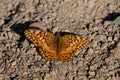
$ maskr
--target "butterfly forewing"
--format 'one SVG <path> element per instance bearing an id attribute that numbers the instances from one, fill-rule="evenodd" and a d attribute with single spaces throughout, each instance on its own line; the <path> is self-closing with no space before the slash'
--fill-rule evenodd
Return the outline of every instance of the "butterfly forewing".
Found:
<path id="1" fill-rule="evenodd" d="M 25 33 L 26 37 L 31 41 L 33 42 L 35 46 L 39 48 L 41 56 L 46 59 L 49 60 L 56 60 L 57 58 L 56 53 L 56 49 L 55 45 L 56 45 L 54 42 L 55 36 L 52 34 L 51 33 L 40 30 L 26 30 Z"/>

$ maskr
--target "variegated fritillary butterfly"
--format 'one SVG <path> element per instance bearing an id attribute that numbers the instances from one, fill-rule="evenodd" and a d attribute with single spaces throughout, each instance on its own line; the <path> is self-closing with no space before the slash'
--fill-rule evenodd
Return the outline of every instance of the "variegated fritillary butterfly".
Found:
<path id="1" fill-rule="evenodd" d="M 37 30 L 29 29 L 25 31 L 25 35 L 29 40 L 33 42 L 35 46 L 37 46 L 40 50 L 40 52 L 41 56 L 47 60 L 53 61 L 58 60 L 63 61 L 67 61 L 73 58 L 74 55 L 76 51 L 77 51 L 81 48 L 83 48 L 89 44 L 89 42 L 86 38 L 82 37 L 72 34 L 68 34 L 61 36 L 60 33 L 58 33 L 54 35 L 52 33 L 43 31 L 41 30 Z"/>

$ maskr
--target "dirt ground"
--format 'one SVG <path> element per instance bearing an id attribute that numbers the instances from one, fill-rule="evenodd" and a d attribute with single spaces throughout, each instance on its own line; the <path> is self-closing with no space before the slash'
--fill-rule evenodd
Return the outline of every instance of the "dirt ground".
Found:
<path id="1" fill-rule="evenodd" d="M 120 26 L 112 24 L 109 21 L 114 19 L 115 17 L 120 16 L 120 0 L 0 0 L 0 56 L 0 80 L 120 80 Z M 31 24 L 38 28 L 45 30 L 49 29 L 52 33 L 59 32 L 70 32 L 76 34 L 78 34 L 89 39 L 90 43 L 87 47 L 81 50 L 79 51 L 81 52 L 76 53 L 73 59 L 67 62 L 57 61 L 47 61 L 41 57 L 35 46 L 26 39 L 24 35 L 24 30 L 28 28 Z"/>

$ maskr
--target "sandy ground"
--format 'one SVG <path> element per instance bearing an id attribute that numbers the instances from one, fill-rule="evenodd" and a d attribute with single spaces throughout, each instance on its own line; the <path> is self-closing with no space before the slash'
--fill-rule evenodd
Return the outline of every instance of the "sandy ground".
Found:
<path id="1" fill-rule="evenodd" d="M 120 80 L 120 26 L 115 25 L 110 23 L 109 21 L 120 15 L 120 0 L 0 0 L 0 56 L 0 80 Z M 76 34 L 78 34 L 89 39 L 90 43 L 88 46 L 75 55 L 75 56 L 72 60 L 68 62 L 56 61 L 51 62 L 46 60 L 42 58 L 32 43 L 28 42 L 24 35 L 24 30 L 28 28 L 29 25 L 33 23 L 34 22 L 40 22 L 36 24 L 34 24 L 35 26 L 44 30 L 50 29 L 49 30 L 54 33 L 57 32 L 70 32 Z"/>

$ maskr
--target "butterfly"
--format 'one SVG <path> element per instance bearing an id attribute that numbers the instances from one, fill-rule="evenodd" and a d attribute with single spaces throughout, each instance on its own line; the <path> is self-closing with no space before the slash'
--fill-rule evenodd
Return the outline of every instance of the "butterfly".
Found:
<path id="1" fill-rule="evenodd" d="M 89 40 L 83 37 L 77 36 L 79 35 L 69 34 L 61 35 L 61 33 L 59 32 L 55 34 L 52 34 L 52 33 L 41 30 L 27 29 L 29 30 L 25 30 L 25 35 L 29 41 L 30 40 L 37 48 L 38 46 L 38 48 L 40 52 L 41 56 L 47 60 L 52 61 L 68 61 L 72 59 L 77 51 L 79 51 L 79 49 L 83 48 L 89 44 Z"/>

